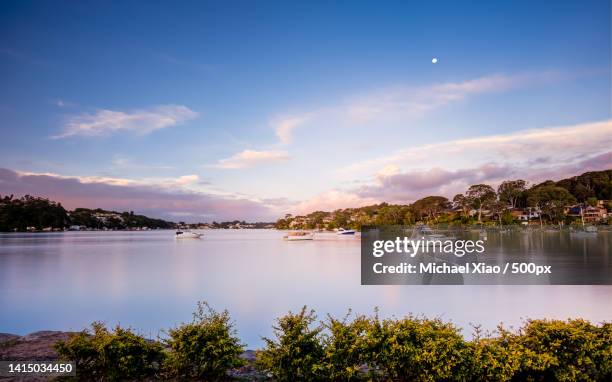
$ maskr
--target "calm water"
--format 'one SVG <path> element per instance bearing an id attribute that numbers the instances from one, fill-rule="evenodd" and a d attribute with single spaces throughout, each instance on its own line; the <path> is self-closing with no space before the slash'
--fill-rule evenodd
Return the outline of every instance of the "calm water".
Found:
<path id="1" fill-rule="evenodd" d="M 240 337 L 252 348 L 262 345 L 261 336 L 269 336 L 274 318 L 305 304 L 316 309 L 321 318 L 327 313 L 342 316 L 350 306 L 355 312 L 370 313 L 378 305 L 382 316 L 400 316 L 410 312 L 450 320 L 469 331 L 469 323 L 479 323 L 491 330 L 500 322 L 516 326 L 524 318 L 557 318 L 582 317 L 595 321 L 612 320 L 612 286 L 360 286 L 360 248 L 358 239 L 327 234 L 319 235 L 317 241 L 289 242 L 281 240 L 282 232 L 264 230 L 206 231 L 202 240 L 175 240 L 171 231 L 143 232 L 76 232 L 45 234 L 0 234 L 0 331 L 21 334 L 43 329 L 78 330 L 95 320 L 131 326 L 146 335 L 156 337 L 161 329 L 189 320 L 197 300 L 205 300 L 218 309 L 228 308 L 236 322 Z M 519 235 L 503 238 L 513 248 L 561 239 L 550 236 L 527 237 Z M 594 244 L 587 239 L 572 243 L 587 252 Z M 604 236 L 606 256 L 610 256 L 611 233 L 599 233 Z M 603 249 L 595 243 L 595 251 Z"/>

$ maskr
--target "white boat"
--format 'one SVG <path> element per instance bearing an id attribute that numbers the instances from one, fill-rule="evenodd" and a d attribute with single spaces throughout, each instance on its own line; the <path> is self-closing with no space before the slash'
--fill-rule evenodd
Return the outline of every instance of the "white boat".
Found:
<path id="1" fill-rule="evenodd" d="M 339 228 L 336 233 L 338 235 L 355 235 L 356 231 L 354 230 L 348 230 L 341 228 Z"/>
<path id="2" fill-rule="evenodd" d="M 283 239 L 290 241 L 314 240 L 314 234 L 310 232 L 300 231 L 296 231 L 294 232 L 289 232 L 287 235 L 283 236 Z"/>
<path id="3" fill-rule="evenodd" d="M 178 230 L 180 231 L 176 231 L 175 236 L 176 239 L 186 239 L 190 238 L 194 239 L 198 239 L 204 234 L 187 231 L 182 231 Z"/>
<path id="4" fill-rule="evenodd" d="M 412 239 L 417 239 L 424 238 L 430 241 L 436 241 L 455 240 L 455 237 L 450 237 L 444 234 L 439 233 L 435 233 L 433 229 L 427 226 L 418 226 L 413 230 Z"/>

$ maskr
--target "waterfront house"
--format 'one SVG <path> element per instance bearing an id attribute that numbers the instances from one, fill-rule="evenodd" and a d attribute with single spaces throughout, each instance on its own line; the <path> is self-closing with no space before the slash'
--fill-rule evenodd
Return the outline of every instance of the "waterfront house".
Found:
<path id="1" fill-rule="evenodd" d="M 592 206 L 588 205 L 578 204 L 567 209 L 566 214 L 569 216 L 577 218 L 582 218 L 585 223 L 597 223 L 605 220 L 608 216 L 607 210 L 598 204 L 597 206 Z"/>
<path id="2" fill-rule="evenodd" d="M 529 208 L 525 209 L 519 208 L 515 208 L 510 211 L 513 217 L 521 222 L 527 222 L 534 219 L 539 219 L 540 214 L 538 210 L 534 208 Z"/>

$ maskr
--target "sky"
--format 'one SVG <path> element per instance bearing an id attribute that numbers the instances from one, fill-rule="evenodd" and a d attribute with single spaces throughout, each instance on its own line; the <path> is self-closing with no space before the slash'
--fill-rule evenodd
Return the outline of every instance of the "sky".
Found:
<path id="1" fill-rule="evenodd" d="M 83 207 L 127 210 L 177 221 L 249 220 L 272 221 L 286 213 L 297 214 L 385 202 L 408 203 L 426 195 L 452 196 L 475 183 L 499 184 L 504 179 L 525 179 L 533 183 L 612 167 L 610 1 L 506 2 L 307 1 L 302 2 L 248 1 L 42 1 L 0 1 L 0 194 L 32 194 L 58 200 L 67 208 Z"/>

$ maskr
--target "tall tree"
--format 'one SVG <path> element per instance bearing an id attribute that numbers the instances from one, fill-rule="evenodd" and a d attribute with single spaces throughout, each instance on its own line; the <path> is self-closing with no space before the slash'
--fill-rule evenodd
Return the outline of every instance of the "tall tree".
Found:
<path id="1" fill-rule="evenodd" d="M 488 207 L 495 216 L 496 214 L 500 227 L 502 224 L 502 216 L 506 210 L 507 208 L 507 203 L 504 201 L 500 200 L 496 200 L 489 203 Z"/>
<path id="2" fill-rule="evenodd" d="M 547 215 L 550 220 L 554 222 L 555 220 L 560 223 L 563 218 L 565 207 L 570 205 L 576 203 L 576 198 L 565 188 L 552 185 L 544 185 L 546 186 L 535 187 L 529 191 L 528 202 L 531 206 L 534 206 L 540 209 L 540 222 L 542 226 L 542 214 Z"/>
<path id="3" fill-rule="evenodd" d="M 438 215 L 450 206 L 450 203 L 447 198 L 440 196 L 429 196 L 416 201 L 412 204 L 412 208 L 419 217 L 427 216 L 428 220 L 436 220 Z"/>
<path id="4" fill-rule="evenodd" d="M 515 209 L 518 200 L 521 195 L 526 189 L 527 182 L 523 180 L 509 180 L 501 183 L 498 188 L 497 193 L 498 191 L 499 200 L 506 203 Z"/>
<path id="5" fill-rule="evenodd" d="M 478 210 L 478 222 L 482 222 L 482 210 L 487 207 L 490 203 L 495 202 L 497 198 L 497 196 L 494 190 L 491 186 L 484 184 L 476 184 L 478 185 L 473 185 L 467 190 L 466 195 L 469 200 L 474 208 Z"/>
<path id="6" fill-rule="evenodd" d="M 466 217 L 467 219 L 470 209 L 470 202 L 468 198 L 465 195 L 461 194 L 456 194 L 453 198 L 453 203 L 456 207 L 460 207 L 462 211 L 462 216 Z"/>

